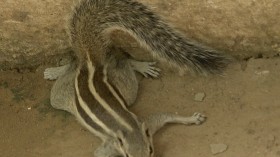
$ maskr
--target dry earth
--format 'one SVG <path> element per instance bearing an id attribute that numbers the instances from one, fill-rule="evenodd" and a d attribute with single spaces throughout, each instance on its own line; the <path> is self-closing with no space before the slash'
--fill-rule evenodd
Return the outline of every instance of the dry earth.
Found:
<path id="1" fill-rule="evenodd" d="M 157 112 L 176 112 L 181 115 L 190 115 L 195 111 L 201 112 L 208 116 L 207 122 L 200 126 L 184 126 L 174 125 L 166 127 L 155 136 L 155 146 L 158 157 L 202 157 L 213 156 L 210 149 L 210 144 L 221 143 L 228 145 L 228 150 L 216 156 L 223 157 L 280 157 L 280 108 L 279 104 L 280 100 L 279 94 L 280 90 L 280 58 L 270 59 L 252 59 L 247 62 L 234 64 L 229 67 L 224 77 L 216 76 L 205 77 L 188 75 L 181 77 L 171 69 L 164 69 L 160 79 L 142 79 L 137 103 L 130 109 L 138 115 L 143 116 Z M 42 66 L 35 70 L 26 70 L 0 71 L 0 157 L 92 157 L 96 147 L 100 144 L 100 140 L 81 127 L 70 114 L 52 109 L 49 102 L 50 89 L 54 82 L 43 80 L 42 73 L 45 66 Z M 194 102 L 194 94 L 204 92 L 206 96 L 203 102 Z"/>

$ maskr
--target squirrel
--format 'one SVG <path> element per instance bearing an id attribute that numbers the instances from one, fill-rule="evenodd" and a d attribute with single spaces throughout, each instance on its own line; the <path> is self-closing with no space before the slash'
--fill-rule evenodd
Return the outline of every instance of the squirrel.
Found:
<path id="1" fill-rule="evenodd" d="M 136 39 L 142 47 L 147 49 L 154 56 L 175 65 L 179 68 L 184 69 L 189 68 L 196 72 L 204 74 L 221 72 L 226 66 L 228 62 L 228 58 L 224 55 L 214 50 L 187 39 L 164 22 L 147 7 L 140 3 L 133 0 L 80 0 L 75 6 L 69 22 L 69 29 L 72 47 L 75 53 L 75 59 L 69 64 L 59 67 L 46 69 L 44 73 L 44 79 L 57 80 L 51 90 L 51 104 L 54 108 L 67 111 L 74 115 L 80 123 L 97 136 L 102 139 L 103 143 L 95 152 L 95 157 L 152 157 L 154 154 L 154 148 L 152 142 L 152 136 L 167 123 L 200 124 L 205 121 L 206 117 L 203 114 L 197 113 L 190 117 L 185 117 L 174 114 L 161 113 L 149 116 L 143 119 L 139 119 L 135 114 L 129 111 L 128 107 L 134 103 L 137 96 L 138 88 L 138 82 L 136 78 L 135 71 L 142 73 L 145 76 L 158 77 L 160 70 L 154 66 L 156 62 L 142 62 L 135 60 L 128 56 L 124 50 L 112 44 L 110 40 L 110 33 L 115 30 L 120 30 L 126 32 Z"/>

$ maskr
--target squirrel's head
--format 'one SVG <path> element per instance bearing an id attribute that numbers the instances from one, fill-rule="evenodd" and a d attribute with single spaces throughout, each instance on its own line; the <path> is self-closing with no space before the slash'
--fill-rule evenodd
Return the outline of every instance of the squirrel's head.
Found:
<path id="1" fill-rule="evenodd" d="M 139 130 L 131 131 L 133 132 L 124 133 L 120 131 L 117 134 L 117 140 L 116 145 L 117 149 L 120 154 L 113 157 L 153 157 L 154 155 L 154 149 L 152 141 L 152 135 L 149 129 L 147 128 L 146 127 L 144 123 L 142 123 Z"/>

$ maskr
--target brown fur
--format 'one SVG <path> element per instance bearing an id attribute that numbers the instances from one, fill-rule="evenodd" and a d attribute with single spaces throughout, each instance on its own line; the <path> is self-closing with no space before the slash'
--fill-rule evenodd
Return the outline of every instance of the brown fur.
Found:
<path id="1" fill-rule="evenodd" d="M 107 62 L 106 59 L 112 54 L 109 54 L 111 48 L 110 35 L 111 31 L 116 30 L 121 30 L 126 32 L 133 36 L 142 46 L 150 51 L 154 56 L 167 61 L 168 63 L 176 65 L 182 69 L 188 68 L 196 72 L 203 73 L 203 74 L 220 72 L 228 63 L 228 58 L 212 49 L 190 40 L 184 37 L 165 23 L 147 7 L 133 0 L 81 0 L 74 9 L 74 12 L 70 21 L 70 31 L 73 47 L 82 63 L 85 58 L 85 54 L 89 52 L 91 60 L 95 63 L 103 65 Z"/>

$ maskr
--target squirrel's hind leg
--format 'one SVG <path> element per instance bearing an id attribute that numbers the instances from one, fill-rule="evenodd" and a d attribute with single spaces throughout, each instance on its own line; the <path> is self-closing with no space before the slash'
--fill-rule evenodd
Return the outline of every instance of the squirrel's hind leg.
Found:
<path id="1" fill-rule="evenodd" d="M 159 75 L 160 69 L 153 66 L 157 63 L 153 62 L 143 62 L 132 59 L 129 55 L 129 53 L 125 52 L 122 48 L 112 47 L 112 48 L 108 54 L 107 67 L 107 69 L 108 79 L 115 88 L 121 95 L 126 102 L 127 105 L 129 106 L 135 102 L 137 96 L 138 90 L 138 81 L 136 77 L 135 72 L 136 71 L 140 73 L 144 76 L 147 77 L 149 76 L 154 77 L 158 77 Z"/>
<path id="2" fill-rule="evenodd" d="M 206 120 L 206 118 L 203 114 L 197 113 L 195 113 L 191 116 L 190 117 L 180 116 L 176 114 L 168 113 L 159 113 L 161 114 L 156 114 L 149 116 L 143 120 L 149 130 L 152 136 L 154 134 L 160 129 L 167 124 L 172 124 L 170 123 L 177 124 L 191 125 L 193 124 L 198 125 L 202 123 Z"/>
<path id="3" fill-rule="evenodd" d="M 131 66 L 129 61 L 128 58 L 124 57 L 112 57 L 108 65 L 107 73 L 109 82 L 114 86 L 118 93 L 120 93 L 124 100 L 128 106 L 132 105 L 135 101 L 137 96 L 138 90 L 138 81 L 136 77 L 135 73 Z"/>

